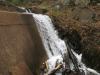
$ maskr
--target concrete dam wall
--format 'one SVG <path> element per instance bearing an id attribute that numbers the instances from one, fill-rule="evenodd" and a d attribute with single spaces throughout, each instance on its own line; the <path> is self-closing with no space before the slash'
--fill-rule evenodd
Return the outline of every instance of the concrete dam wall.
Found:
<path id="1" fill-rule="evenodd" d="M 36 72 L 39 70 L 39 69 L 41 62 L 45 60 L 46 58 L 45 59 L 46 54 L 44 49 L 44 45 L 43 47 L 42 42 L 36 26 L 33 19 L 32 15 L 28 14 L 12 13 L 13 12 L 0 11 L 0 75 L 34 75 L 31 73 Z"/>

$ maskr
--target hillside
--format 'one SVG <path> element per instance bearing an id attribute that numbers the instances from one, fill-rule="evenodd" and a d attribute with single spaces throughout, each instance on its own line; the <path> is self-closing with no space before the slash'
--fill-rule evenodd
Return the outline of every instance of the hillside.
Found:
<path id="1" fill-rule="evenodd" d="M 59 37 L 63 38 L 61 39 L 66 39 L 70 41 L 71 42 L 71 46 L 76 52 L 80 54 L 81 52 L 83 55 L 83 62 L 88 66 L 99 71 L 100 73 L 100 4 L 99 0 L 97 2 L 93 2 L 88 4 L 88 2 L 84 4 L 78 3 L 81 5 L 76 5 L 73 2 L 68 5 L 67 6 L 64 2 L 64 0 L 59 1 L 59 0 L 56 1 L 52 0 L 42 0 L 38 1 L 35 1 L 21 4 L 19 4 L 19 6 L 23 6 L 27 8 L 28 9 L 32 9 L 30 10 L 34 13 L 40 13 L 49 15 L 51 17 L 56 29 L 58 30 Z M 3 11 L 20 12 L 16 7 L 11 6 L 3 4 L 0 4 L 0 12 L 1 10 Z"/>

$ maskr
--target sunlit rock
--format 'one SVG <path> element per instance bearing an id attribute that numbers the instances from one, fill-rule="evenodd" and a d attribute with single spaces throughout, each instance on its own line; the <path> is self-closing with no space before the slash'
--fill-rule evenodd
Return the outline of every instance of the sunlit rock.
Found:
<path id="1" fill-rule="evenodd" d="M 75 5 L 82 7 L 83 7 L 87 6 L 90 2 L 90 0 L 75 0 Z"/>

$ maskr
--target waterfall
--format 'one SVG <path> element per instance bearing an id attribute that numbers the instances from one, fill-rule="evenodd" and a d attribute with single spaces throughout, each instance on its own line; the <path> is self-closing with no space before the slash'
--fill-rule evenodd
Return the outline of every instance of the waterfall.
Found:
<path id="1" fill-rule="evenodd" d="M 53 56 L 61 55 L 65 53 L 66 52 L 68 51 L 65 49 L 67 49 L 65 44 L 63 40 L 62 40 L 57 36 L 57 32 L 54 28 L 51 20 L 48 16 L 39 14 L 37 15 L 38 14 L 33 14 L 33 16 L 37 25 L 37 27 L 40 33 L 40 35 L 43 41 L 44 46 L 45 46 L 48 57 L 51 58 Z"/>
<path id="2" fill-rule="evenodd" d="M 57 31 L 55 30 L 51 20 L 47 15 L 37 14 L 33 14 L 33 16 L 35 20 L 37 27 L 41 37 L 46 50 L 47 55 L 48 55 L 49 60 L 47 61 L 48 63 L 50 72 L 55 68 L 57 60 L 59 63 L 63 63 L 63 61 L 62 54 L 63 56 L 65 52 L 67 55 L 67 49 L 64 41 L 59 38 L 57 34 Z"/>
<path id="3" fill-rule="evenodd" d="M 39 32 L 44 46 L 48 57 L 48 60 L 46 61 L 48 66 L 48 74 L 53 70 L 54 70 L 57 63 L 59 64 L 63 64 L 63 67 L 65 67 L 65 62 L 63 61 L 64 59 L 63 60 L 65 53 L 67 57 L 67 62 L 69 66 L 68 67 L 72 70 L 74 71 L 75 67 L 74 69 L 74 65 L 69 57 L 67 47 L 64 41 L 59 38 L 58 33 L 55 29 L 55 27 L 54 27 L 52 22 L 49 16 L 40 14 L 30 13 L 26 12 L 29 14 L 33 14 L 32 15 L 35 21 L 36 25 L 37 29 L 38 27 L 38 32 Z M 82 58 L 82 54 L 78 55 L 78 54 L 74 52 L 75 51 L 71 49 L 71 50 L 75 57 L 80 70 L 80 71 L 84 71 L 84 74 L 87 75 L 100 75 L 99 73 L 94 70 L 89 68 L 84 65 L 86 64 L 83 64 L 81 60 Z M 58 72 L 54 74 L 58 75 L 62 75 L 62 69 L 58 70 L 60 71 L 56 71 Z"/>

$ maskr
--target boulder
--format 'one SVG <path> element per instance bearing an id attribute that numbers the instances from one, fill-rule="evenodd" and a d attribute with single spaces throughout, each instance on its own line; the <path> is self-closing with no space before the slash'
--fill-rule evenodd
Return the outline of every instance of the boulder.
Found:
<path id="1" fill-rule="evenodd" d="M 86 7 L 90 2 L 90 0 L 75 0 L 75 5 L 79 6 L 80 7 Z"/>
<path id="2" fill-rule="evenodd" d="M 84 8 L 77 7 L 74 9 L 73 10 L 70 15 L 71 15 L 71 18 L 79 21 L 83 23 L 91 22 L 95 21 L 96 13 L 90 9 L 86 7 Z"/>

